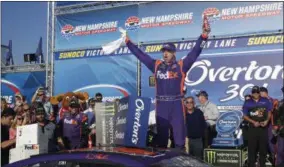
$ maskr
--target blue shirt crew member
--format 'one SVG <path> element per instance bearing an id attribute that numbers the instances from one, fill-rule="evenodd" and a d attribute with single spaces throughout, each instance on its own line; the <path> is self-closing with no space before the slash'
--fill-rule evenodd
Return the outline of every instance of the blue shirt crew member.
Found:
<path id="1" fill-rule="evenodd" d="M 268 133 L 267 128 L 271 115 L 271 111 L 273 107 L 271 102 L 266 98 L 262 98 L 260 95 L 260 89 L 257 85 L 252 88 L 252 98 L 248 100 L 245 102 L 243 107 L 244 119 L 249 123 L 248 136 L 248 159 L 249 167 L 254 167 L 255 165 L 256 160 L 257 150 L 258 149 L 260 157 L 260 167 L 265 167 L 265 163 L 267 152 Z"/>
<path id="2" fill-rule="evenodd" d="M 188 97 L 185 99 L 186 115 L 186 122 L 187 136 L 189 140 L 188 146 L 189 150 L 189 154 L 193 156 L 197 157 L 200 159 L 202 159 L 203 151 L 203 143 L 202 138 L 204 134 L 206 127 L 206 122 L 203 113 L 200 109 L 196 108 L 195 107 L 194 97 Z"/>

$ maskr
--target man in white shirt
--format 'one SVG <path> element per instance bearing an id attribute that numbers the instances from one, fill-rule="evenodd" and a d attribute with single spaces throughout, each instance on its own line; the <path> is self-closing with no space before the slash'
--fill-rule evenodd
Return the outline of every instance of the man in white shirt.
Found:
<path id="1" fill-rule="evenodd" d="M 212 144 L 213 138 L 215 138 L 217 134 L 216 129 L 216 122 L 220 114 L 218 110 L 217 106 L 208 100 L 208 93 L 205 91 L 200 91 L 197 95 L 200 105 L 198 108 L 203 112 L 205 120 L 206 120 L 207 126 L 203 140 L 204 144 L 204 148 L 206 148 Z"/>

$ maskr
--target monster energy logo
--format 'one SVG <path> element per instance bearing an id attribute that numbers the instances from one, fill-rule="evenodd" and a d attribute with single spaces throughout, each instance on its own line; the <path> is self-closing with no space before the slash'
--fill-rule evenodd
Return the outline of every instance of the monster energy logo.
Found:
<path id="1" fill-rule="evenodd" d="M 216 163 L 216 152 L 214 151 L 208 151 L 206 152 L 207 156 L 207 161 L 209 164 L 213 164 Z"/>

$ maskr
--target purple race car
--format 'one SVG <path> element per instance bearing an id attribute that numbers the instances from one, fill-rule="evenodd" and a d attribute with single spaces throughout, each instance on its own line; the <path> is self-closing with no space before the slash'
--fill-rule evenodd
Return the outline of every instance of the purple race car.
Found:
<path id="1" fill-rule="evenodd" d="M 133 148 L 119 147 L 102 147 L 102 148 L 74 150 L 63 152 L 56 153 L 52 154 L 43 154 L 31 157 L 31 158 L 13 163 L 5 166 L 6 167 L 209 167 L 211 166 L 186 154 L 176 152 L 167 150 L 151 151 L 144 149 Z"/>

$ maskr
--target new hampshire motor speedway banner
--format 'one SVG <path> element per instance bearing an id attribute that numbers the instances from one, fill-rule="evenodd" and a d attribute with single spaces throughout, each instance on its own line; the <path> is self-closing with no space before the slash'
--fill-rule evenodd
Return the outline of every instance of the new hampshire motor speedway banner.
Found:
<path id="1" fill-rule="evenodd" d="M 235 38 L 228 38 L 209 40 L 206 44 L 200 57 L 187 74 L 185 85 L 188 87 L 187 95 L 193 95 L 200 90 L 205 90 L 209 93 L 209 97 L 211 101 L 218 105 L 220 109 L 239 109 L 243 102 L 244 95 L 249 93 L 250 89 L 254 84 L 268 87 L 270 95 L 275 98 L 280 98 L 282 95 L 280 89 L 283 84 L 283 34 L 277 34 L 273 35 L 269 35 Z M 136 65 L 137 61 L 136 57 L 131 54 L 127 47 L 122 47 L 114 53 L 110 55 L 105 55 L 101 48 L 60 52 L 55 52 L 55 90 L 56 94 L 68 91 L 81 90 L 88 91 L 91 96 L 98 91 L 104 91 L 103 94 L 112 97 L 123 97 L 123 90 L 131 94 L 137 92 L 136 85 Z M 152 98 L 154 104 L 155 88 L 149 86 L 149 77 L 154 75 L 142 64 L 141 75 L 142 96 Z M 195 44 L 195 41 L 183 41 L 175 43 L 177 47 L 177 58 L 179 59 L 185 56 L 192 48 Z M 162 44 L 158 43 L 141 46 L 141 48 L 155 59 L 160 59 L 162 55 L 160 51 Z M 108 87 L 104 87 L 107 83 Z M 109 85 L 112 85 L 111 89 Z"/>
<path id="2" fill-rule="evenodd" d="M 129 35 L 134 42 L 145 42 L 177 39 L 180 40 L 183 38 L 190 39 L 194 38 L 201 33 L 202 19 L 203 14 L 208 15 L 212 30 L 211 34 L 216 36 L 233 35 L 248 33 L 267 32 L 276 31 L 283 28 L 283 2 L 153 2 L 151 3 L 143 3 L 138 5 L 134 5 L 121 7 L 116 7 L 109 9 L 84 12 L 75 14 L 61 15 L 57 16 L 56 29 L 55 49 L 58 51 L 61 50 L 87 48 L 94 48 L 118 39 L 120 35 L 118 28 L 119 26 L 128 30 Z"/>
<path id="3" fill-rule="evenodd" d="M 39 86 L 45 87 L 46 75 L 45 71 L 41 71 L 39 72 L 30 72 L 10 73 L 2 73 L 1 76 L 1 97 L 4 97 L 9 104 L 14 103 L 14 97 L 15 93 L 19 92 L 24 95 L 25 95 L 28 102 L 30 102 L 32 97 Z"/>

